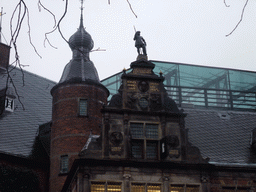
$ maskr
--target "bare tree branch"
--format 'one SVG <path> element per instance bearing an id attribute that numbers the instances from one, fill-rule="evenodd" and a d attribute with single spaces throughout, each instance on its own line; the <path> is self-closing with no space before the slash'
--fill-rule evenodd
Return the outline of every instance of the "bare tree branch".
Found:
<path id="1" fill-rule="evenodd" d="M 133 10 L 130 2 L 128 1 L 130 0 L 126 0 L 129 5 L 130 9 L 136 18 L 137 18 L 137 16 Z M 108 0 L 108 4 L 110 4 L 110 0 Z"/>
<path id="2" fill-rule="evenodd" d="M 224 3 L 226 7 L 230 7 L 231 6 L 226 4 L 226 0 L 224 0 Z"/>
<path id="3" fill-rule="evenodd" d="M 130 9 L 136 18 L 137 18 L 137 16 L 133 10 L 131 5 L 129 1 L 130 0 L 127 0 L 127 2 L 129 5 Z"/>
<path id="4" fill-rule="evenodd" d="M 54 21 L 54 24 L 53 29 L 55 27 L 57 22 L 56 23 L 56 18 L 54 14 L 42 4 L 40 0 L 38 0 L 38 5 L 39 11 L 41 11 L 41 7 L 43 7 L 43 9 L 50 13 L 53 17 Z"/>
<path id="5" fill-rule="evenodd" d="M 57 47 L 51 45 L 51 44 L 47 36 L 52 33 L 58 29 L 59 32 L 62 38 L 68 43 L 68 42 L 62 33 L 60 28 L 60 24 L 63 19 L 65 16 L 67 12 L 68 4 L 68 0 L 64 0 L 66 1 L 65 9 L 63 14 L 59 20 L 57 24 L 52 31 L 45 33 L 45 38 L 44 42 L 45 42 L 47 41 L 52 47 L 57 49 Z"/>
<path id="6" fill-rule="evenodd" d="M 28 21 L 27 19 L 28 31 L 28 35 L 31 46 L 33 47 L 36 54 L 41 58 L 43 57 L 38 53 L 38 52 L 32 41 L 31 37 L 31 33 L 30 20 L 29 15 L 29 11 L 26 7 L 27 11 L 27 17 Z"/>
<path id="7" fill-rule="evenodd" d="M 10 74 L 9 67 L 7 69 L 7 73 L 8 77 L 7 75 L 6 87 L 6 91 L 7 91 L 9 83 L 8 83 L 10 79 L 10 82 L 13 87 L 16 94 L 18 100 L 21 105 L 23 110 L 25 110 L 25 107 L 21 100 L 22 96 L 20 96 L 16 87 L 15 83 L 14 83 L 12 78 Z M 24 84 L 24 80 L 23 78 L 23 82 Z M 23 76 L 24 78 L 24 73 Z M 22 72 L 23 74 L 23 71 Z M 6 93 L 5 94 L 6 96 Z"/>
<path id="8" fill-rule="evenodd" d="M 243 19 L 244 12 L 249 0 L 246 0 L 246 2 L 243 8 L 240 19 L 236 26 L 235 27 L 230 33 L 226 35 L 226 37 L 230 36 L 237 28 L 239 26 Z"/>

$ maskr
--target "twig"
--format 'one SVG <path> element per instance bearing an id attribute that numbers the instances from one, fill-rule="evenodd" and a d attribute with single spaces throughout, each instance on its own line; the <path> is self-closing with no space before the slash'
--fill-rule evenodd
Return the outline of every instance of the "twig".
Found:
<path id="1" fill-rule="evenodd" d="M 106 49 L 100 49 L 100 47 L 96 48 L 98 49 L 92 50 L 89 52 L 102 51 L 106 51 Z"/>
<path id="2" fill-rule="evenodd" d="M 54 20 L 54 24 L 53 28 L 56 27 L 56 22 L 57 24 L 56 19 L 56 18 L 54 14 L 42 4 L 40 0 L 38 0 L 38 5 L 39 11 L 41 11 L 40 6 L 43 7 L 44 11 L 45 10 L 52 15 Z"/>
<path id="3" fill-rule="evenodd" d="M 32 41 L 31 36 L 31 31 L 30 33 L 31 29 L 29 21 L 30 17 L 29 19 L 29 11 L 26 6 L 27 12 L 27 20 L 28 18 L 27 23 L 29 31 L 28 29 L 28 35 L 31 46 L 33 47 L 36 54 L 41 58 L 43 57 L 38 53 L 38 52 Z"/>
<path id="4" fill-rule="evenodd" d="M 130 9 L 136 18 L 137 18 L 137 16 L 133 10 L 131 5 L 129 1 L 130 0 L 127 0 L 127 2 L 129 5 Z"/>
<path id="5" fill-rule="evenodd" d="M 224 0 L 224 3 L 226 7 L 230 7 L 231 6 L 226 4 L 226 0 Z"/>
<path id="6" fill-rule="evenodd" d="M 136 18 L 137 18 L 137 16 L 133 10 L 130 2 L 128 1 L 130 0 L 126 0 L 129 5 L 130 9 Z M 110 4 L 110 0 L 108 0 L 108 4 Z"/>
<path id="7" fill-rule="evenodd" d="M 245 9 L 249 0 L 246 0 L 246 2 L 243 8 L 240 19 L 236 26 L 235 27 L 230 33 L 226 35 L 226 37 L 230 36 L 237 28 L 241 22 L 242 22 Z"/>
<path id="8" fill-rule="evenodd" d="M 47 36 L 48 35 L 52 33 L 58 29 L 59 32 L 62 38 L 68 43 L 68 42 L 62 33 L 60 28 L 60 24 L 63 19 L 65 16 L 67 12 L 68 4 L 68 0 L 65 0 L 66 2 L 65 8 L 64 12 L 62 16 L 59 20 L 57 24 L 53 30 L 49 32 L 45 33 L 45 37 L 44 44 L 45 45 L 46 40 L 50 45 L 51 46 L 56 49 L 58 48 L 54 46 L 50 43 L 50 42 Z"/>

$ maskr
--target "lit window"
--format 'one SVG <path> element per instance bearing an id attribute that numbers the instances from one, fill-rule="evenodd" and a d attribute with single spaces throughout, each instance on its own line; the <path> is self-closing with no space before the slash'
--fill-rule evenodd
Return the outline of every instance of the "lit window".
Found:
<path id="1" fill-rule="evenodd" d="M 68 155 L 62 155 L 60 159 L 60 173 L 67 173 L 68 171 Z"/>
<path id="2" fill-rule="evenodd" d="M 158 125 L 159 124 L 139 123 L 130 123 L 130 130 L 132 137 L 132 155 L 134 158 L 143 159 L 145 158 L 150 159 L 158 159 L 159 138 Z"/>
<path id="3" fill-rule="evenodd" d="M 159 184 L 138 184 L 133 183 L 131 186 L 131 192 L 146 192 L 144 191 L 149 192 L 161 192 L 161 185 Z"/>
<path id="4" fill-rule="evenodd" d="M 171 185 L 170 188 L 170 192 L 199 192 L 199 185 L 186 185 L 180 184 L 182 185 Z"/>
<path id="5" fill-rule="evenodd" d="M 79 115 L 82 116 L 87 116 L 88 114 L 88 104 L 86 99 L 80 99 L 79 102 Z"/>
<path id="6" fill-rule="evenodd" d="M 91 185 L 91 192 L 121 192 L 121 183 L 117 183 L 107 182 L 109 183 L 101 182 L 92 182 Z"/>

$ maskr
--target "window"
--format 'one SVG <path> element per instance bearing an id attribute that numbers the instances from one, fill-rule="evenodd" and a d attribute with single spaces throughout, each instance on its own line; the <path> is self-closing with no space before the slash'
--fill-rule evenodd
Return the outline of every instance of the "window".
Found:
<path id="1" fill-rule="evenodd" d="M 250 191 L 250 187 L 237 187 L 233 186 L 235 187 L 222 187 L 222 192 L 246 192 Z"/>
<path id="2" fill-rule="evenodd" d="M 69 164 L 68 159 L 68 155 L 62 155 L 60 159 L 60 173 L 67 173 L 68 171 L 68 162 Z"/>
<path id="3" fill-rule="evenodd" d="M 199 192 L 199 185 L 187 185 L 181 184 L 179 185 L 171 185 L 170 188 L 170 192 Z"/>
<path id="4" fill-rule="evenodd" d="M 8 97 L 6 97 L 5 102 L 5 110 L 8 111 L 13 112 L 14 110 L 14 100 Z"/>
<path id="5" fill-rule="evenodd" d="M 159 137 L 159 131 L 158 124 L 144 123 L 130 123 L 130 130 L 132 137 L 132 155 L 134 158 L 143 159 L 158 159 Z"/>
<path id="6" fill-rule="evenodd" d="M 82 116 L 87 116 L 88 114 L 88 103 L 86 99 L 80 99 L 79 102 L 79 115 Z"/>
<path id="7" fill-rule="evenodd" d="M 161 192 L 161 185 L 159 184 L 141 184 L 133 183 L 131 186 L 131 192 Z"/>
<path id="8" fill-rule="evenodd" d="M 108 183 L 102 182 L 92 182 L 91 185 L 91 192 L 121 192 L 121 183 L 107 182 Z"/>

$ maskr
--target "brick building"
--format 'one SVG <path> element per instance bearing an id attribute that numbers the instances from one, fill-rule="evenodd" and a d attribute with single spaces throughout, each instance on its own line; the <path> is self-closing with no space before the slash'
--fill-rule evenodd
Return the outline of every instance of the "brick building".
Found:
<path id="1" fill-rule="evenodd" d="M 175 192 L 188 191 L 192 192 L 247 191 L 256 191 L 256 115 L 255 111 L 256 105 L 256 73 L 238 70 L 214 68 L 159 61 L 148 61 L 146 57 L 140 54 L 137 60 L 132 62 L 129 70 L 116 74 L 100 82 L 97 71 L 89 57 L 89 53 L 93 47 L 93 40 L 83 27 L 83 18 L 81 13 L 80 25 L 76 33 L 70 37 L 69 44 L 73 54 L 72 60 L 67 64 L 58 83 L 53 82 L 25 71 L 22 73 L 19 69 L 13 69 L 11 75 L 21 98 L 21 104 L 7 83 L 6 69 L 8 63 L 1 64 L 0 75 L 5 81 L 0 82 L 1 103 L 0 130 L 0 164 L 2 180 L 0 187 L 7 191 L 44 191 L 101 192 L 105 191 L 146 192 Z M 21 81 L 23 73 L 25 76 L 25 87 Z M 5 50 L 8 46 L 0 44 Z"/>

